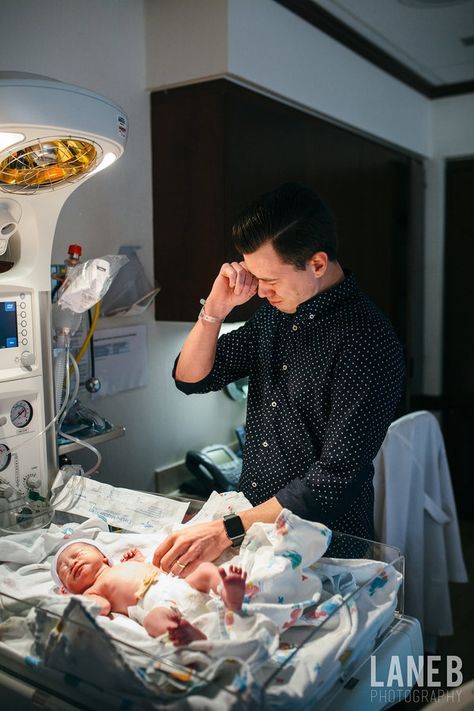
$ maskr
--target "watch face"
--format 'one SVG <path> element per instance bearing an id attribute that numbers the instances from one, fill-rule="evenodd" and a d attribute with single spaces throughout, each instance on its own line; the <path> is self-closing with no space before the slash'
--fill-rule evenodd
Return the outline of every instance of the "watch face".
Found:
<path id="1" fill-rule="evenodd" d="M 229 538 L 235 538 L 240 536 L 244 536 L 245 532 L 242 522 L 239 516 L 235 515 L 232 515 L 228 518 L 224 518 L 224 524 Z"/>

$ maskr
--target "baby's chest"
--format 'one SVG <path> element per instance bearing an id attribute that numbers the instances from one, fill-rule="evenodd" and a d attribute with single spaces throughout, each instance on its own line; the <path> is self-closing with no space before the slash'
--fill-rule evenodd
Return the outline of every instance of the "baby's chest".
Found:
<path id="1" fill-rule="evenodd" d="M 113 609 L 117 611 L 123 611 L 122 608 L 135 605 L 137 601 L 137 595 L 143 583 L 146 573 L 143 569 L 137 570 L 131 563 L 129 568 L 126 564 L 119 570 L 111 570 L 105 585 L 105 595 L 111 603 Z"/>

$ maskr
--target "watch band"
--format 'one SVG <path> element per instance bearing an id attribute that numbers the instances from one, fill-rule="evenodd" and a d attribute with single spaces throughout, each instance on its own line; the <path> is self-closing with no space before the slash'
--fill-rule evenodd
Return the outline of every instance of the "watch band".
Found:
<path id="1" fill-rule="evenodd" d="M 233 546 L 237 547 L 241 545 L 245 536 L 245 530 L 241 520 L 240 516 L 233 513 L 223 516 L 223 521 L 227 536 L 231 541 Z"/>

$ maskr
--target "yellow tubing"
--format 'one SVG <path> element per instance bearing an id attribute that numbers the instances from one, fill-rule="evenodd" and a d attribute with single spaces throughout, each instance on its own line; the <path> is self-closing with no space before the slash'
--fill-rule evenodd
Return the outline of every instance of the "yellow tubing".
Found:
<path id="1" fill-rule="evenodd" d="M 90 340 L 95 330 L 97 322 L 99 317 L 100 307 L 100 301 L 95 306 L 95 308 L 91 325 L 84 341 L 79 351 L 75 357 L 76 362 L 79 363 L 85 352 L 88 346 Z M 69 373 L 71 377 L 73 370 L 73 366 L 70 366 Z"/>

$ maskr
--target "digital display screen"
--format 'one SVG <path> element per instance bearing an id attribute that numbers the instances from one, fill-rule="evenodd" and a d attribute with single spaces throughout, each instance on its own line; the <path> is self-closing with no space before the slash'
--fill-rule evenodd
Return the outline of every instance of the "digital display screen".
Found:
<path id="1" fill-rule="evenodd" d="M 207 451 L 207 455 L 217 464 L 224 464 L 232 461 L 231 457 L 225 450 L 221 449 L 214 449 L 216 450 Z"/>
<path id="2" fill-rule="evenodd" d="M 15 301 L 2 301 L 0 304 L 0 348 L 7 348 L 18 347 L 17 316 L 17 306 Z"/>

